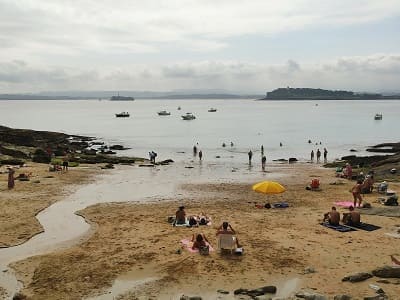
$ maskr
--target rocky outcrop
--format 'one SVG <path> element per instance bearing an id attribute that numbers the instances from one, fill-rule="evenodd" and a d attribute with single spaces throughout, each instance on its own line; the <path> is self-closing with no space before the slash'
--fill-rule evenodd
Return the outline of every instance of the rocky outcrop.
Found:
<path id="1" fill-rule="evenodd" d="M 384 278 L 400 278 L 400 268 L 396 267 L 385 266 L 383 267 L 379 267 L 372 271 L 372 274 L 377 277 Z"/>
<path id="2" fill-rule="evenodd" d="M 356 282 L 360 282 L 368 279 L 372 277 L 373 277 L 373 275 L 369 273 L 363 272 L 359 272 L 361 273 L 358 273 L 344 277 L 342 280 L 343 281 Z"/>

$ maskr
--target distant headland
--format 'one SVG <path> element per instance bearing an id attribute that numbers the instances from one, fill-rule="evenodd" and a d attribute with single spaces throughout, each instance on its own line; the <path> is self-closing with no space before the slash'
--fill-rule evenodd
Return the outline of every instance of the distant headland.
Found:
<path id="1" fill-rule="evenodd" d="M 368 100 L 391 99 L 400 99 L 400 95 L 386 96 L 376 93 L 355 93 L 351 91 L 335 90 L 329 90 L 309 88 L 292 88 L 288 87 L 286 88 L 279 88 L 265 94 L 267 96 L 259 100 Z"/>

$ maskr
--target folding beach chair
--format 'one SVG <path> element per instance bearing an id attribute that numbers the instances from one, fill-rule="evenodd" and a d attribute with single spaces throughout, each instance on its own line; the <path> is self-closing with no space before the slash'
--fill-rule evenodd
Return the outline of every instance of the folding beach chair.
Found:
<path id="1" fill-rule="evenodd" d="M 230 234 L 219 234 L 218 237 L 218 249 L 221 250 L 221 253 L 228 251 L 231 253 L 236 250 L 236 238 L 234 235 Z"/>

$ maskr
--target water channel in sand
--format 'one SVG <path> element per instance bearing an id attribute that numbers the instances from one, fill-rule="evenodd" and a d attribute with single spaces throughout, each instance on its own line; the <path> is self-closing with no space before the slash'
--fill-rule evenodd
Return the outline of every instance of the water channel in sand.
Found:
<path id="1" fill-rule="evenodd" d="M 172 165 L 152 168 L 141 168 L 137 166 L 124 166 L 112 171 L 108 174 L 99 176 L 95 182 L 78 188 L 74 193 L 62 200 L 52 205 L 38 214 L 37 218 L 43 227 L 44 231 L 30 239 L 25 243 L 18 246 L 0 249 L 0 286 L 6 289 L 11 299 L 13 294 L 21 288 L 21 284 L 17 280 L 12 270 L 8 268 L 9 264 L 32 256 L 50 253 L 56 250 L 76 244 L 90 234 L 90 225 L 81 217 L 74 213 L 96 203 L 139 201 L 143 202 L 161 199 L 185 199 L 182 191 L 177 191 L 180 184 L 189 183 L 212 182 L 253 182 L 259 179 L 276 179 L 285 175 L 273 170 L 275 166 L 270 166 L 271 171 L 266 173 L 260 172 L 259 168 L 250 168 L 245 164 L 230 165 L 225 163 L 217 164 L 210 164 L 192 161 L 188 163 L 179 162 Z"/>

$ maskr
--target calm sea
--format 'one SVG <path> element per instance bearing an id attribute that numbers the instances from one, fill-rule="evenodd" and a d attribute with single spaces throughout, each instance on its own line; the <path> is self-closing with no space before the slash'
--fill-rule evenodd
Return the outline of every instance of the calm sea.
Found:
<path id="1" fill-rule="evenodd" d="M 147 157 L 150 150 L 157 152 L 159 159 L 171 158 L 182 161 L 192 159 L 192 146 L 198 143 L 198 148 L 202 150 L 206 161 L 218 161 L 247 162 L 247 153 L 251 148 L 254 153 L 254 159 L 259 159 L 261 145 L 264 145 L 266 155 L 268 160 L 293 157 L 303 160 L 308 159 L 311 150 L 328 148 L 328 160 L 351 154 L 350 149 L 356 149 L 361 154 L 365 154 L 365 147 L 379 143 L 400 141 L 399 125 L 400 101 L 264 101 L 242 100 L 137 100 L 130 102 L 99 101 L 95 100 L 47 101 L 0 101 L 0 124 L 8 127 L 56 131 L 72 134 L 95 136 L 111 144 L 122 144 L 133 149 L 122 152 L 128 155 Z M 183 121 L 181 115 L 190 111 L 197 117 L 194 121 Z M 115 113 L 126 111 L 132 115 L 128 118 L 116 118 Z M 158 116 L 156 112 L 164 109 L 171 112 L 171 116 Z M 374 120 L 375 113 L 383 113 L 383 120 L 378 121 Z M 210 107 L 216 107 L 218 112 L 207 112 Z M 221 147 L 224 142 L 226 147 Z"/>

